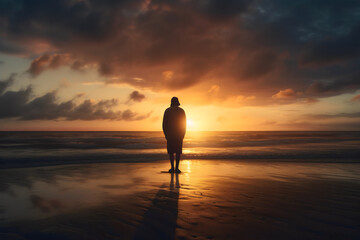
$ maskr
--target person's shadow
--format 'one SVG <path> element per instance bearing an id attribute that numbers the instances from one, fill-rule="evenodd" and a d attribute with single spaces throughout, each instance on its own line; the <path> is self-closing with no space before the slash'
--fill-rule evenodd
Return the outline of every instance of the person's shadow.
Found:
<path id="1" fill-rule="evenodd" d="M 133 239 L 174 239 L 175 237 L 176 224 L 178 213 L 178 209 L 179 189 L 180 187 L 178 174 L 171 173 L 171 178 L 169 188 L 169 190 L 165 190 L 166 184 L 162 185 L 160 189 L 153 200 L 151 205 L 144 215 L 144 217 L 138 228 L 136 230 Z M 174 183 L 174 174 L 175 176 L 175 186 Z"/>

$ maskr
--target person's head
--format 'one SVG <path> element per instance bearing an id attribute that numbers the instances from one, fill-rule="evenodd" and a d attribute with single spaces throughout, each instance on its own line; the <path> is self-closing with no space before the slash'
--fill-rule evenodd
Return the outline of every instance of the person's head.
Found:
<path id="1" fill-rule="evenodd" d="M 176 107 L 180 105 L 179 101 L 177 97 L 173 97 L 171 100 L 171 107 L 175 106 Z"/>

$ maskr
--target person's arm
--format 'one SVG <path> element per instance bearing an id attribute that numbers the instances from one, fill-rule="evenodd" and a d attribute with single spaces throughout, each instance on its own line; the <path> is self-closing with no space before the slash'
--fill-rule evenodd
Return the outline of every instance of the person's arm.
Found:
<path id="1" fill-rule="evenodd" d="M 164 113 L 162 127 L 166 140 L 167 139 L 168 125 L 168 114 L 166 110 Z"/>
<path id="2" fill-rule="evenodd" d="M 182 127 L 182 138 L 184 138 L 186 131 L 187 124 L 186 120 L 186 116 L 185 111 L 182 111 L 182 125 L 181 123 Z"/>

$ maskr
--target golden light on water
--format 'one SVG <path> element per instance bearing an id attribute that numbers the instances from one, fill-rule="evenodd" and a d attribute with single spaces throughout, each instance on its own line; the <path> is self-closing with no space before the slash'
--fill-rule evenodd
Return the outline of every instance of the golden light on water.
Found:
<path id="1" fill-rule="evenodd" d="M 186 167 L 187 172 L 190 173 L 191 173 L 191 163 L 193 163 L 189 160 L 184 160 L 184 164 Z"/>

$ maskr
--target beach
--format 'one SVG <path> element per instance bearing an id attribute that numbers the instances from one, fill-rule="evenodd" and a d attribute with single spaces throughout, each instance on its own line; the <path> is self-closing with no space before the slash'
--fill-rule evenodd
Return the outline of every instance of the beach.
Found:
<path id="1" fill-rule="evenodd" d="M 0 240 L 251 240 L 360 240 L 360 0 L 297 0 L 292 1 L 242 0 L 144 0 L 131 1 L 72 0 L 0 0 Z"/>
<path id="2" fill-rule="evenodd" d="M 135 163 L 106 163 L 47 166 L 28 168 L 9 168 L 0 170 L 0 239 L 204 239 L 359 239 L 360 235 L 360 169 L 358 163 L 339 163 L 253 162 L 226 160 L 188 160 L 181 161 L 182 174 L 162 173 L 169 168 L 169 163 L 163 160 L 159 161 Z"/>

